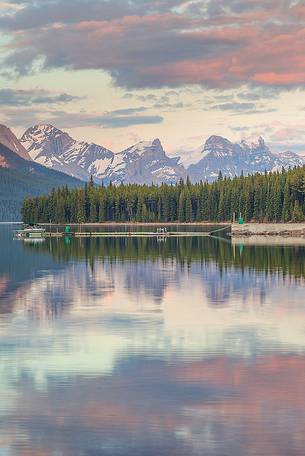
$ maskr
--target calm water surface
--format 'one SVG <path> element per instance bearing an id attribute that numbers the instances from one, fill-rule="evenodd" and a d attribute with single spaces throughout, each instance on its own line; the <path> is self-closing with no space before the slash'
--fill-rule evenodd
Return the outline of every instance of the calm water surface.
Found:
<path id="1" fill-rule="evenodd" d="M 262 247 L 232 246 L 230 241 L 197 237 L 161 240 L 136 238 L 126 239 L 54 239 L 35 244 L 12 241 L 12 227 L 0 227 L 0 456 L 121 456 L 203 456 L 280 456 L 305 455 L 305 302 L 304 297 L 305 247 Z"/>

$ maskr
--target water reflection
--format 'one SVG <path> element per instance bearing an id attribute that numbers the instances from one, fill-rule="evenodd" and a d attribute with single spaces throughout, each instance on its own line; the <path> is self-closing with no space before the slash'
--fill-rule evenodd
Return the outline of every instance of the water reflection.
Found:
<path id="1" fill-rule="evenodd" d="M 25 244 L 24 249 L 29 252 L 47 253 L 60 264 L 65 266 L 65 271 L 56 278 L 57 283 L 47 284 L 48 288 L 46 293 L 49 303 L 60 301 L 64 304 L 75 303 L 76 297 L 72 295 L 76 289 L 78 295 L 84 290 L 86 296 L 90 296 L 94 301 L 121 289 L 133 297 L 153 300 L 155 304 L 161 304 L 168 292 L 179 289 L 179 294 L 185 291 L 192 293 L 199 292 L 209 305 L 218 307 L 231 306 L 233 297 L 245 303 L 252 297 L 261 305 L 265 304 L 267 291 L 276 285 L 285 288 L 303 284 L 305 274 L 304 247 L 277 247 L 233 246 L 227 239 L 195 238 L 170 238 L 160 244 L 155 238 L 116 238 L 68 239 L 46 240 L 44 244 L 37 245 Z M 67 281 L 74 286 L 67 287 Z"/>
<path id="2" fill-rule="evenodd" d="M 304 431 L 304 360 L 299 357 L 274 356 L 249 362 L 222 357 L 196 362 L 168 363 L 139 357 L 131 362 L 121 363 L 112 377 L 73 377 L 65 380 L 50 379 L 45 390 L 34 387 L 31 379 L 24 378 L 19 386 L 20 404 L 10 418 L 12 423 L 21 422 L 26 436 L 20 443 L 19 428 L 13 430 L 11 449 L 16 454 L 39 454 L 138 455 L 184 455 L 188 454 L 205 455 L 303 455 Z M 26 453 L 27 446 L 31 452 Z"/>
<path id="3" fill-rule="evenodd" d="M 248 246 L 233 244 L 226 238 L 189 237 L 185 238 L 168 238 L 162 243 L 155 238 L 93 238 L 77 239 L 73 238 L 53 239 L 48 239 L 41 245 L 25 244 L 24 248 L 29 251 L 46 252 L 57 260 L 65 262 L 69 260 L 85 260 L 93 267 L 96 260 L 107 258 L 113 260 L 153 261 L 160 260 L 174 260 L 181 265 L 190 265 L 194 263 L 207 263 L 215 261 L 220 271 L 229 266 L 233 266 L 243 271 L 248 270 L 263 271 L 267 273 L 274 272 L 280 272 L 284 276 L 290 276 L 296 279 L 305 277 L 304 246 Z"/>
<path id="4" fill-rule="evenodd" d="M 36 455 L 136 455 L 281 456 L 304 454 L 305 395 L 303 390 L 305 369 L 304 247 L 234 247 L 226 240 L 200 238 L 170 239 L 161 244 L 155 239 L 54 239 L 38 245 L 13 242 L 9 231 L 1 230 L 0 235 L 1 258 L 0 264 L 0 454 L 19 456 Z"/>

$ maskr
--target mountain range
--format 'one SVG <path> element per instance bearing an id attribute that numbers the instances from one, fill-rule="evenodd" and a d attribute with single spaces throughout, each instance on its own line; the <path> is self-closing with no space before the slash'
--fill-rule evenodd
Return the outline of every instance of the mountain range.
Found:
<path id="1" fill-rule="evenodd" d="M 75 140 L 66 133 L 50 125 L 42 124 L 30 128 L 25 132 L 20 141 L 21 145 L 28 151 L 31 159 L 43 165 L 63 172 L 83 180 L 89 180 L 91 174 L 97 183 L 112 183 L 116 184 L 123 183 L 153 183 L 158 184 L 175 182 L 186 175 L 185 170 L 179 162 L 179 158 L 171 158 L 166 155 L 159 139 L 151 141 L 142 141 L 117 154 L 100 145 Z"/>
<path id="2" fill-rule="evenodd" d="M 225 138 L 216 135 L 209 137 L 203 145 L 196 150 L 197 162 L 184 167 L 180 157 L 169 157 L 164 150 L 159 139 L 155 139 L 151 141 L 142 141 L 118 153 L 113 152 L 103 146 L 82 141 L 77 141 L 64 132 L 51 125 L 41 124 L 28 129 L 21 138 L 20 143 L 27 152 L 33 161 L 83 180 L 88 180 L 92 174 L 96 183 L 130 183 L 149 184 L 174 183 L 189 176 L 192 181 L 206 180 L 211 181 L 217 177 L 221 169 L 223 176 L 233 177 L 242 173 L 246 175 L 258 172 L 270 171 L 297 166 L 305 165 L 305 158 L 292 152 L 278 153 L 271 152 L 261 136 L 256 143 L 248 143 L 244 141 L 237 143 L 232 142 Z"/>
<path id="3" fill-rule="evenodd" d="M 192 182 L 215 180 L 221 171 L 223 176 L 232 177 L 244 173 L 244 175 L 305 165 L 305 158 L 292 152 L 278 153 L 272 152 L 265 143 L 264 139 L 260 137 L 256 143 L 250 143 L 243 141 L 236 143 L 220 136 L 210 136 L 201 147 L 197 148 L 194 154 L 197 158 L 195 163 L 184 165 L 180 158 L 168 156 L 159 139 L 138 142 L 117 154 L 101 145 L 75 140 L 67 133 L 49 124 L 39 124 L 27 129 L 19 140 L 8 127 L 0 125 L 0 219 L 16 217 L 22 200 L 25 196 L 46 193 L 53 187 L 64 185 L 78 186 L 93 177 L 97 184 L 107 184 L 111 182 L 115 184 L 126 183 L 151 184 L 174 183 L 188 176 Z M 11 212 L 9 206 L 14 208 Z"/>

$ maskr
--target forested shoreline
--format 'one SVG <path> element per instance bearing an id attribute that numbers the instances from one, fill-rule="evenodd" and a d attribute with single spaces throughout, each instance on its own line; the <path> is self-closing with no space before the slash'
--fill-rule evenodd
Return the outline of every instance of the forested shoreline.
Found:
<path id="1" fill-rule="evenodd" d="M 305 188 L 305 167 L 291 169 L 287 171 L 283 169 L 279 172 L 259 174 L 236 177 L 232 179 L 223 178 L 220 172 L 218 179 L 214 183 L 203 182 L 192 184 L 188 178 L 186 182 L 181 181 L 175 185 L 162 184 L 161 186 L 131 184 L 115 186 L 111 184 L 107 186 L 96 186 L 92 180 L 81 188 L 71 189 L 64 187 L 55 189 L 48 195 L 25 199 L 22 208 L 22 218 L 25 223 L 76 223 L 93 222 L 200 222 L 204 221 L 217 222 L 231 221 L 233 214 L 241 214 L 245 221 L 268 222 L 300 222 L 305 220 L 305 206 L 304 202 Z"/>

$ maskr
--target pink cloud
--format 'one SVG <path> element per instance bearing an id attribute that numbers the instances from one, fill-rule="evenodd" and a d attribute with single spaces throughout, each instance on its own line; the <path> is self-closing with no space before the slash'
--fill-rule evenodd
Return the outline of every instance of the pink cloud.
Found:
<path id="1" fill-rule="evenodd" d="M 251 82 L 260 85 L 293 87 L 305 84 L 305 32 L 303 25 L 304 8 L 299 6 L 292 8 L 277 8 L 275 2 L 269 1 L 267 11 L 261 9 L 210 17 L 193 17 L 170 12 L 141 15 L 131 15 L 106 21 L 93 18 L 73 24 L 56 23 L 46 26 L 15 33 L 14 49 L 7 62 L 21 69 L 34 61 L 37 56 L 45 56 L 45 67 L 67 67 L 77 69 L 100 69 L 111 73 L 118 84 L 133 87 L 153 87 L 189 84 L 200 84 L 210 87 L 231 87 Z"/>

